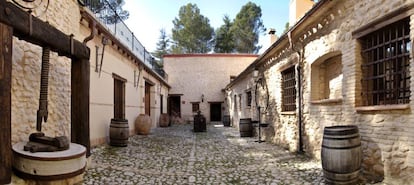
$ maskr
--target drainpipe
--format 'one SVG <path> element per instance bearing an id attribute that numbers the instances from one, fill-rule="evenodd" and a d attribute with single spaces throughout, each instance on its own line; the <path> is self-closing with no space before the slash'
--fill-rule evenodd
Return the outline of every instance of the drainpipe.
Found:
<path id="1" fill-rule="evenodd" d="M 303 142 L 302 127 L 303 123 L 302 116 L 303 118 L 302 96 L 303 98 L 302 91 L 302 73 L 301 64 L 303 59 L 302 54 L 303 54 L 303 50 L 296 50 L 293 46 L 293 44 L 291 36 L 291 31 L 288 32 L 289 44 L 290 42 L 290 47 L 298 56 L 298 65 L 296 69 L 298 74 L 298 81 L 297 85 L 298 93 L 298 130 L 299 134 L 298 143 L 298 153 L 304 153 L 303 148 Z"/>

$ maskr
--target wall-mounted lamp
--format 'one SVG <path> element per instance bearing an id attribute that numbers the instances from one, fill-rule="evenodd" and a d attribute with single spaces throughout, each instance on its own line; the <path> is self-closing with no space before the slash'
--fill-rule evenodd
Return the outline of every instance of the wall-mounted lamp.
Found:
<path id="1" fill-rule="evenodd" d="M 202 94 L 201 97 L 201 102 L 204 102 L 204 94 Z"/>

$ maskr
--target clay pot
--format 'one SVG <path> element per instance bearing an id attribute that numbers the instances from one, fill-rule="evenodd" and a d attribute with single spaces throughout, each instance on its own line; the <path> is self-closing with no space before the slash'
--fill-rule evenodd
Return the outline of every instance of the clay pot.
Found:
<path id="1" fill-rule="evenodd" d="M 135 121 L 135 129 L 137 133 L 137 134 L 144 135 L 148 135 L 150 132 L 152 124 L 151 123 L 151 119 L 149 115 L 141 114 L 140 114 Z"/>
<path id="2" fill-rule="evenodd" d="M 167 114 L 161 114 L 159 120 L 159 126 L 162 127 L 167 127 L 169 126 L 170 118 L 169 120 L 169 115 Z"/>

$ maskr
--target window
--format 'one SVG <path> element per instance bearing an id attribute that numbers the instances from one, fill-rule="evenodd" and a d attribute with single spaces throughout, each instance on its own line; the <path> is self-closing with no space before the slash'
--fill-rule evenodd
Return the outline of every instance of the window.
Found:
<path id="1" fill-rule="evenodd" d="M 295 71 L 295 67 L 292 67 L 282 72 L 282 111 L 295 111 L 296 109 L 296 82 Z"/>
<path id="2" fill-rule="evenodd" d="M 192 106 L 192 112 L 198 112 L 199 110 L 199 102 L 191 102 Z"/>
<path id="3" fill-rule="evenodd" d="M 238 105 L 240 106 L 238 107 L 241 112 L 242 108 L 242 94 L 239 94 L 238 100 L 239 104 Z"/>
<path id="4" fill-rule="evenodd" d="M 237 111 L 237 95 L 234 95 L 234 110 Z"/>
<path id="5" fill-rule="evenodd" d="M 252 96 L 252 95 L 251 91 L 246 91 L 246 104 L 249 108 L 251 106 Z"/>
<path id="6" fill-rule="evenodd" d="M 409 68 L 411 47 L 409 18 L 406 18 L 397 22 L 384 27 L 361 38 L 363 62 L 362 65 L 362 75 L 363 73 L 362 85 L 363 105 L 367 106 L 378 105 L 403 104 L 409 103 L 410 93 L 410 77 Z"/>
<path id="7" fill-rule="evenodd" d="M 343 77 L 342 70 L 342 65 L 340 52 L 332 52 L 327 54 L 326 54 L 316 60 L 311 66 L 311 98 L 314 103 L 321 100 L 333 100 L 342 98 L 342 81 Z"/>

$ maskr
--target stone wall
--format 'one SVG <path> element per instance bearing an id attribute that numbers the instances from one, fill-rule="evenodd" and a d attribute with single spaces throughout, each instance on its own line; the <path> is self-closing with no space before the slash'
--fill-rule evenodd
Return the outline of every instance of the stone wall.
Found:
<path id="1" fill-rule="evenodd" d="M 297 109 L 292 112 L 281 112 L 281 72 L 290 67 L 302 68 L 300 86 L 303 91 L 302 103 L 303 117 L 302 133 L 303 139 L 303 149 L 307 154 L 319 159 L 324 127 L 336 125 L 358 125 L 361 137 L 363 157 L 362 166 L 362 176 L 364 180 L 377 182 L 383 181 L 389 184 L 409 184 L 414 167 L 414 138 L 412 134 L 414 130 L 412 121 L 414 117 L 411 110 L 413 105 L 412 100 L 405 108 L 398 110 L 382 106 L 362 107 L 362 95 L 361 46 L 358 39 L 353 38 L 352 32 L 388 14 L 404 7 L 412 10 L 413 1 L 398 0 L 364 1 L 351 0 L 347 1 L 325 1 L 322 6 L 302 22 L 291 32 L 291 44 L 287 36 L 281 37 L 282 41 L 276 41 L 277 45 L 262 57 L 260 63 L 260 68 L 265 77 L 269 87 L 270 104 L 270 112 L 266 116 L 272 126 L 266 129 L 265 136 L 266 140 L 282 145 L 292 151 L 297 151 L 299 138 L 298 119 L 299 98 L 296 99 Z M 410 39 L 414 39 L 414 25 L 412 11 L 406 11 L 405 15 L 411 18 L 410 25 Z M 228 91 L 235 87 L 245 86 L 248 80 L 236 81 Z M 333 68 L 329 66 L 332 59 L 342 63 Z M 414 67 L 410 64 L 410 75 L 414 76 Z M 414 90 L 411 80 L 411 91 Z M 341 73 L 337 73 L 341 67 Z M 404 11 L 397 11 L 404 14 Z"/>
<path id="2" fill-rule="evenodd" d="M 39 107 L 40 81 L 41 62 L 42 48 L 18 39 L 14 37 L 13 42 L 13 47 L 12 86 L 12 144 L 22 141 L 28 140 L 29 134 L 36 131 L 36 125 L 37 111 Z M 51 52 L 50 60 L 48 98 L 48 106 L 49 114 L 47 122 L 43 124 L 43 132 L 50 136 L 65 135 L 70 137 L 70 78 L 71 68 L 70 59 L 63 57 L 59 57 L 56 53 Z M 51 1 L 46 12 L 35 12 L 35 16 L 40 15 L 39 18 L 49 23 L 66 34 L 73 34 L 78 37 L 78 33 L 80 16 L 77 1 Z"/>
<path id="3" fill-rule="evenodd" d="M 138 115 L 145 112 L 144 95 L 144 87 L 145 81 L 152 82 L 151 93 L 151 116 L 153 127 L 157 126 L 160 113 L 160 95 L 163 95 L 163 113 L 167 112 L 167 105 L 168 87 L 151 73 L 143 69 L 141 73 L 134 61 L 119 49 L 117 45 L 110 45 L 106 46 L 101 74 L 95 72 L 96 60 L 96 46 L 100 47 L 98 52 L 102 52 L 102 38 L 100 34 L 86 44 L 91 50 L 90 67 L 90 134 L 92 146 L 105 143 L 108 139 L 110 119 L 113 118 L 113 85 L 114 81 L 112 75 L 117 74 L 126 80 L 126 117 L 129 121 L 130 133 L 135 133 L 134 121 Z M 36 131 L 36 115 L 39 104 L 41 62 L 42 48 L 18 39 L 14 37 L 13 44 L 12 99 L 12 144 L 28 140 L 29 134 Z M 71 95 L 71 60 L 65 57 L 60 57 L 52 51 L 50 59 L 48 106 L 49 114 L 47 122 L 43 124 L 43 132 L 50 137 L 64 135 L 70 137 Z M 76 0 L 66 0 L 64 1 L 50 1 L 49 7 L 46 12 L 35 11 L 34 15 L 47 22 L 61 31 L 68 35 L 73 34 L 75 39 L 82 41 L 92 33 L 88 24 L 81 19 L 80 8 Z"/>

